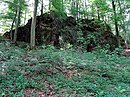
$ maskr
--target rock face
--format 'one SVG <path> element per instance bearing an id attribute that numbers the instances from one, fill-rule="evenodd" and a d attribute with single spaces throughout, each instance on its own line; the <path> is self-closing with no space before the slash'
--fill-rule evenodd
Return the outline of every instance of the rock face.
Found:
<path id="1" fill-rule="evenodd" d="M 69 17 L 65 16 L 63 19 L 63 17 L 59 17 L 54 11 L 53 11 L 44 14 L 40 16 L 37 16 L 36 25 L 36 45 L 40 45 L 44 44 L 46 45 L 51 44 L 57 47 L 60 47 L 61 45 L 61 39 L 64 45 L 64 43 L 69 43 L 75 46 L 83 46 L 87 51 L 91 51 L 94 50 L 95 47 L 100 46 L 107 49 L 106 44 L 110 46 L 110 47 L 107 48 L 110 50 L 114 50 L 117 46 L 117 40 L 116 36 L 112 33 L 110 28 L 107 24 L 100 21 L 94 20 L 95 19 L 90 20 L 86 19 L 78 20 L 77 21 L 72 17 L 71 16 Z M 23 26 L 18 28 L 17 41 L 30 42 L 30 41 L 31 21 L 33 20 L 29 19 L 27 24 Z M 10 35 L 11 31 L 4 33 L 4 37 L 7 38 L 11 39 Z M 14 34 L 14 30 L 12 30 L 13 35 Z M 122 46 L 124 42 L 122 41 Z"/>
<path id="2" fill-rule="evenodd" d="M 115 49 L 118 45 L 117 44 L 117 39 L 115 35 L 111 32 L 111 28 L 107 24 L 100 21 L 97 21 L 93 19 L 91 20 L 84 19 L 80 22 L 82 23 L 81 29 L 83 33 L 83 38 L 84 36 L 85 41 L 87 41 L 87 46 L 86 46 L 88 51 L 92 51 L 95 47 L 100 46 L 107 49 L 108 48 L 110 50 L 114 50 L 114 47 Z"/>

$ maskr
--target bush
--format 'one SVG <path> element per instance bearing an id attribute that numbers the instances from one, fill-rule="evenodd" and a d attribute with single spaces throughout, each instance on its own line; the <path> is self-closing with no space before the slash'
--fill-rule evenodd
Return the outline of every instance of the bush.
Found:
<path id="1" fill-rule="evenodd" d="M 3 36 L 0 36 L 0 41 L 2 41 L 4 39 Z"/>

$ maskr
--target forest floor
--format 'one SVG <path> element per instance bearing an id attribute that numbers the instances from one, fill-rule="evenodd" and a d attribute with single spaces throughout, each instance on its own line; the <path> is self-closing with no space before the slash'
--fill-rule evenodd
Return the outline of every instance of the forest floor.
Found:
<path id="1" fill-rule="evenodd" d="M 28 50 L 28 47 L 19 46 L 15 46 L 11 44 L 7 41 L 3 41 L 5 42 L 0 42 L 0 97 L 130 97 L 130 58 L 120 55 L 120 56 L 114 53 L 110 54 L 106 54 L 104 51 L 94 52 L 93 53 L 83 52 L 76 51 L 72 49 L 60 50 L 56 49 L 52 46 L 41 46 L 34 50 Z"/>

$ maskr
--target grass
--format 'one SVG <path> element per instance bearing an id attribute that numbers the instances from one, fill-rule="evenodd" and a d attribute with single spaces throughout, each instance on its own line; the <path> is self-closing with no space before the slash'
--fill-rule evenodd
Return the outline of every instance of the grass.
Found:
<path id="1" fill-rule="evenodd" d="M 51 46 L 44 46 L 40 47 L 36 50 L 28 51 L 27 49 L 23 48 L 23 49 L 15 46 L 11 46 L 9 42 L 1 42 L 0 45 L 0 96 L 3 97 L 28 97 L 27 95 L 33 96 L 36 97 L 41 97 L 41 95 L 44 97 L 80 97 L 130 97 L 130 58 L 125 57 L 114 54 L 109 55 L 109 54 L 94 52 L 96 53 L 80 52 L 76 51 L 71 49 L 72 50 L 58 50 Z"/>

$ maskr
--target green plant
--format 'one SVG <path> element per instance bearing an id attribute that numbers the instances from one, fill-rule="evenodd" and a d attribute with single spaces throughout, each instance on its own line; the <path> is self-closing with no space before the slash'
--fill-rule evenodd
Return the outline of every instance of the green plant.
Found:
<path id="1" fill-rule="evenodd" d="M 0 41 L 4 40 L 3 36 L 0 36 Z"/>
<path id="2" fill-rule="evenodd" d="M 130 75 L 129 71 L 130 69 L 130 65 L 129 67 L 130 62 L 129 58 L 126 58 L 120 55 L 107 53 L 107 52 L 99 47 L 99 52 L 92 53 L 83 51 L 85 52 L 77 52 L 76 50 L 72 49 L 68 49 L 60 50 L 56 49 L 52 46 L 46 46 L 40 47 L 36 50 L 27 51 L 24 49 L 19 48 L 14 46 L 8 46 L 8 49 L 6 48 L 5 41 L 2 41 L 3 44 L 0 45 L 0 52 L 1 50 L 0 58 L 5 60 L 2 61 L 4 62 L 0 62 L 1 67 L 2 65 L 6 66 L 3 68 L 5 72 L 2 75 L 0 71 L 0 96 L 9 96 L 14 97 L 23 96 L 25 92 L 26 89 L 30 89 L 34 90 L 30 95 L 36 96 L 34 95 L 40 91 L 40 93 L 45 90 L 48 94 L 49 89 L 52 89 L 54 95 L 79 96 L 88 96 L 99 97 L 104 96 L 102 97 L 112 96 L 116 97 L 117 96 L 122 97 L 120 96 L 128 97 L 129 95 L 129 91 L 130 87 L 129 83 Z"/>
<path id="3" fill-rule="evenodd" d="M 52 0 L 52 4 L 54 8 L 54 9 L 57 13 L 57 15 L 61 17 L 65 17 L 65 7 L 64 9 L 65 5 L 64 7 L 64 1 L 62 0 Z"/>

